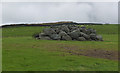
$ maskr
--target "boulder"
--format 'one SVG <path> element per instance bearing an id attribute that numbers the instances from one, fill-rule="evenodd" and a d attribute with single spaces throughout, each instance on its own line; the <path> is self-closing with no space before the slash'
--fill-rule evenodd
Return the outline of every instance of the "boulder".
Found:
<path id="1" fill-rule="evenodd" d="M 61 36 L 61 40 L 72 40 L 72 39 L 66 32 L 62 31 L 60 31 L 59 35 Z"/>
<path id="2" fill-rule="evenodd" d="M 50 37 L 51 39 L 56 40 L 60 40 L 61 38 L 61 36 L 57 34 L 51 34 Z"/>
<path id="3" fill-rule="evenodd" d="M 70 33 L 69 34 L 72 39 L 76 39 L 80 36 L 80 32 L 78 28 L 77 30 L 75 30 Z"/>
<path id="4" fill-rule="evenodd" d="M 73 31 L 77 29 L 78 29 L 78 27 L 74 27 L 76 26 L 72 27 L 70 31 L 72 32 Z"/>
<path id="5" fill-rule="evenodd" d="M 71 30 L 74 26 L 75 25 L 68 25 L 69 30 Z"/>
<path id="6" fill-rule="evenodd" d="M 85 41 L 87 40 L 83 37 L 80 37 L 76 40 L 81 41 Z"/>
<path id="7" fill-rule="evenodd" d="M 90 36 L 82 32 L 80 32 L 80 36 L 85 38 L 86 40 L 90 40 Z"/>
<path id="8" fill-rule="evenodd" d="M 91 32 L 90 37 L 92 40 L 96 40 L 96 34 L 92 33 Z"/>
<path id="9" fill-rule="evenodd" d="M 68 35 L 64 36 L 62 36 L 61 39 L 64 40 L 68 40 L 66 41 L 71 40 L 73 39 Z"/>
<path id="10" fill-rule="evenodd" d="M 40 33 L 39 36 L 46 36 L 46 34 L 44 33 Z"/>
<path id="11" fill-rule="evenodd" d="M 67 34 L 67 33 L 61 30 L 59 33 L 60 36 L 66 36 Z"/>
<path id="12" fill-rule="evenodd" d="M 45 35 L 49 35 L 48 36 L 52 34 L 53 34 L 57 33 L 51 28 L 45 28 L 44 30 L 43 28 L 43 33 L 45 33 Z"/>
<path id="13" fill-rule="evenodd" d="M 61 26 L 61 30 L 66 32 L 67 34 L 69 32 L 69 28 L 67 26 L 63 25 Z"/>
<path id="14" fill-rule="evenodd" d="M 84 28 L 80 28 L 80 31 L 84 33 L 87 33 L 88 32 L 87 29 Z"/>

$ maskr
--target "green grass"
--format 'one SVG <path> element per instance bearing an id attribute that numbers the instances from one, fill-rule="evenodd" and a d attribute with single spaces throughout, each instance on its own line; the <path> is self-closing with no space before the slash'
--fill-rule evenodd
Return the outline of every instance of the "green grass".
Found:
<path id="1" fill-rule="evenodd" d="M 105 59 L 101 58 L 97 58 L 84 56 L 71 55 L 68 53 L 59 51 L 60 49 L 62 50 L 65 48 L 60 48 L 64 46 L 67 47 L 77 47 L 80 49 L 97 49 L 117 51 L 118 49 L 118 41 L 117 26 L 115 25 L 101 25 L 97 26 L 97 25 L 93 27 L 100 31 L 98 33 L 102 35 L 104 40 L 103 42 L 89 41 L 64 41 L 46 40 L 37 40 L 31 37 L 35 33 L 41 32 L 41 30 L 45 27 L 19 27 L 3 28 L 3 38 L 2 42 L 3 50 L 3 71 L 117 71 L 118 69 L 118 61 Z M 108 30 L 102 33 L 101 31 L 105 30 L 105 29 Z M 110 28 L 114 28 L 114 30 L 108 29 Z M 102 30 L 101 28 L 105 27 Z M 89 26 L 87 27 L 91 27 L 93 26 Z"/>
<path id="2" fill-rule="evenodd" d="M 44 27 L 35 27 L 29 26 L 31 27 L 26 27 L 22 26 L 24 27 L 12 27 L 6 28 L 2 28 L 3 32 L 2 30 L 3 34 L 1 35 L 4 37 L 20 37 L 27 36 L 31 36 L 36 33 L 40 33 L 41 32 L 43 28 L 46 28 Z M 4 35 L 4 33 L 5 33 L 5 34 Z"/>
<path id="3" fill-rule="evenodd" d="M 41 32 L 43 28 L 46 28 L 44 27 L 38 27 L 40 26 L 37 27 L 33 26 L 35 27 L 29 26 L 30 27 L 26 27 L 22 26 L 24 27 L 13 27 L 5 28 L 1 28 L 3 29 L 2 33 L 3 31 L 3 37 L 15 37 L 28 36 L 32 36 L 33 34 Z M 88 28 L 92 28 L 96 29 L 97 33 L 100 34 L 118 34 L 118 25 L 92 25 L 90 26 L 85 26 Z"/>
<path id="4" fill-rule="evenodd" d="M 88 28 L 92 28 L 96 29 L 97 33 L 100 34 L 118 34 L 118 24 L 115 25 L 113 24 L 109 25 L 97 25 L 85 26 Z"/>

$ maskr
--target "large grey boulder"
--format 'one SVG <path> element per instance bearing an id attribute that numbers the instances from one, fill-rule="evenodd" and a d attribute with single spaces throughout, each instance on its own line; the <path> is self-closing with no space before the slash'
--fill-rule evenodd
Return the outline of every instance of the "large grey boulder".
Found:
<path id="1" fill-rule="evenodd" d="M 62 36 L 61 39 L 64 40 L 72 40 L 72 38 L 68 35 L 64 36 Z"/>
<path id="2" fill-rule="evenodd" d="M 46 34 L 44 33 L 40 33 L 39 36 L 46 36 Z"/>
<path id="3" fill-rule="evenodd" d="M 45 28 L 44 30 L 43 28 L 43 33 L 45 33 L 45 35 L 49 35 L 57 33 L 51 28 Z"/>
<path id="4" fill-rule="evenodd" d="M 61 30 L 59 33 L 60 36 L 66 36 L 67 34 L 67 33 Z"/>
<path id="5" fill-rule="evenodd" d="M 61 30 L 66 32 L 67 34 L 69 31 L 69 30 L 68 26 L 62 25 L 61 28 Z"/>
<path id="6" fill-rule="evenodd" d="M 62 31 L 60 31 L 59 35 L 61 36 L 61 40 L 72 40 L 72 39 L 66 32 Z"/>
<path id="7" fill-rule="evenodd" d="M 81 32 L 80 31 L 80 36 L 86 38 L 84 39 L 89 40 L 90 38 L 90 36 L 85 33 Z"/>
<path id="8" fill-rule="evenodd" d="M 50 37 L 51 39 L 56 40 L 60 40 L 61 38 L 61 36 L 57 34 L 51 34 Z"/>
<path id="9" fill-rule="evenodd" d="M 77 39 L 80 35 L 80 30 L 78 29 L 76 30 L 74 30 L 69 34 L 72 39 Z"/>
<path id="10" fill-rule="evenodd" d="M 87 29 L 83 28 L 80 28 L 80 32 L 87 33 Z"/>
<path id="11" fill-rule="evenodd" d="M 90 37 L 92 40 L 96 40 L 96 34 L 92 33 L 91 32 Z"/>
<path id="12" fill-rule="evenodd" d="M 50 37 L 45 35 L 45 33 L 41 33 L 37 35 L 39 35 L 40 36 L 36 39 L 47 40 L 51 40 Z"/>

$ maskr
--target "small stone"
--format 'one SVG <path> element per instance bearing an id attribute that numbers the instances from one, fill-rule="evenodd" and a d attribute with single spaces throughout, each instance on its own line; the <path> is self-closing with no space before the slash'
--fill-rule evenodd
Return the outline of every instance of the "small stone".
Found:
<path id="1" fill-rule="evenodd" d="M 102 41 L 103 41 L 102 36 L 101 35 L 97 35 L 96 38 L 97 40 Z"/>

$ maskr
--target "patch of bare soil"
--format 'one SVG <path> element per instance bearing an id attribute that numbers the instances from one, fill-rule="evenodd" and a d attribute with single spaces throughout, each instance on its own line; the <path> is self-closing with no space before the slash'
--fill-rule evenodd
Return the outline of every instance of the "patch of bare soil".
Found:
<path id="1" fill-rule="evenodd" d="M 72 55 L 76 55 L 80 56 L 80 55 L 92 57 L 99 58 L 101 58 L 113 60 L 118 60 L 118 51 L 110 51 L 112 50 L 108 51 L 99 49 L 89 49 L 91 50 L 85 49 L 79 49 L 78 47 L 74 46 L 63 46 L 59 48 L 63 48 L 63 49 L 59 51 L 70 53 Z"/>

